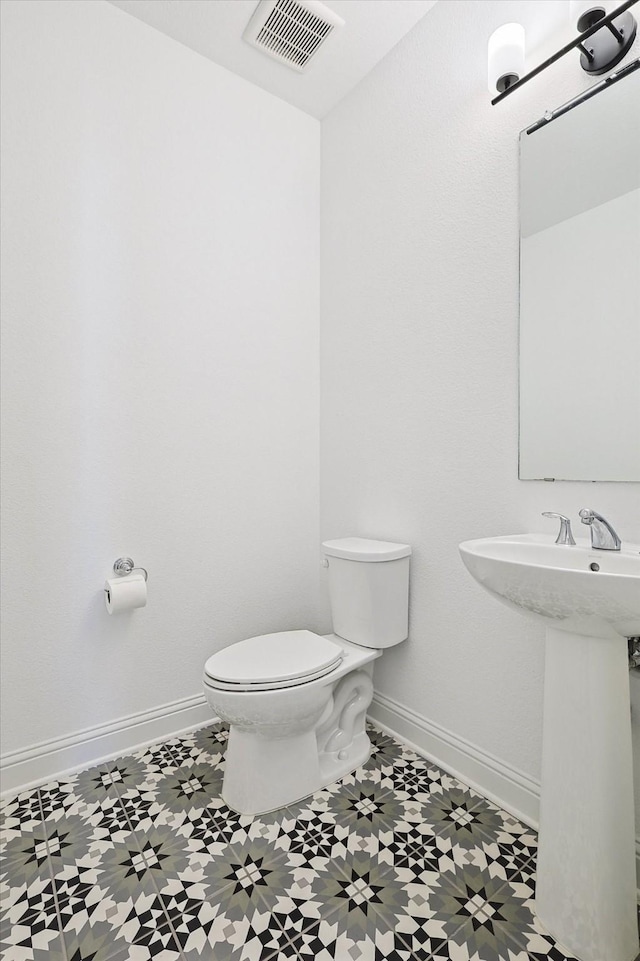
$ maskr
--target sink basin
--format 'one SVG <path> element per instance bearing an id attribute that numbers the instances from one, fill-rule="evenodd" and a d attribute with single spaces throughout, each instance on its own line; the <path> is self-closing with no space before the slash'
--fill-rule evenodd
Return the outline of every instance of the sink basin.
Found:
<path id="1" fill-rule="evenodd" d="M 556 628 L 599 636 L 611 630 L 626 637 L 640 635 L 640 545 L 624 545 L 620 552 L 594 550 L 587 539 L 579 539 L 575 546 L 556 545 L 552 537 L 538 534 L 519 534 L 467 541 L 460 545 L 460 553 L 467 569 L 478 582 L 501 601 L 524 612 L 550 620 Z"/>
<path id="2" fill-rule="evenodd" d="M 636 910 L 635 830 L 627 636 L 640 636 L 640 546 L 625 544 L 620 552 L 594 550 L 585 538 L 574 546 L 557 545 L 549 535 L 521 534 L 466 541 L 459 546 L 462 560 L 473 577 L 497 600 L 544 625 L 546 638 L 539 838 L 536 893 L 536 914 L 564 951 L 583 961 L 634 961 L 639 948 Z"/>

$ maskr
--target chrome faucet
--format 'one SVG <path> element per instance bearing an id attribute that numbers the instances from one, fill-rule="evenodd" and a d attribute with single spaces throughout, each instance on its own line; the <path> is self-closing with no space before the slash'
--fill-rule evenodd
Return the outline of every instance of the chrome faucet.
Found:
<path id="1" fill-rule="evenodd" d="M 564 515 L 554 512 L 543 512 L 542 516 L 560 519 L 560 529 L 555 543 L 561 545 L 575 545 L 575 541 L 572 534 L 570 519 Z"/>
<path id="2" fill-rule="evenodd" d="M 620 551 L 621 547 L 621 541 L 616 532 L 606 519 L 596 512 L 591 509 L 580 509 L 579 514 L 582 523 L 590 526 L 591 536 L 591 545 L 592 549 Z"/>

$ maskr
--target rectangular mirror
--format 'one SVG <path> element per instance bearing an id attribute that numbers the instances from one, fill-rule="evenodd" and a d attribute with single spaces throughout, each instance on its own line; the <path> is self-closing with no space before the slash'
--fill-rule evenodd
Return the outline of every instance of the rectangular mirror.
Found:
<path id="1" fill-rule="evenodd" d="M 525 479 L 640 481 L 640 73 L 639 69 L 540 128 L 520 136 L 520 398 L 519 477 Z"/>

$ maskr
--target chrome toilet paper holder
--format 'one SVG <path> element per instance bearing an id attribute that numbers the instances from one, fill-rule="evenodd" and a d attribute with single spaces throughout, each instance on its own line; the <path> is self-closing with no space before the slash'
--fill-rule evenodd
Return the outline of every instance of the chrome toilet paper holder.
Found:
<path id="1" fill-rule="evenodd" d="M 113 570 L 116 575 L 124 577 L 136 571 L 141 571 L 144 575 L 145 581 L 148 581 L 148 573 L 146 569 L 142 567 L 136 567 L 132 558 L 128 557 L 120 557 L 113 563 Z"/>

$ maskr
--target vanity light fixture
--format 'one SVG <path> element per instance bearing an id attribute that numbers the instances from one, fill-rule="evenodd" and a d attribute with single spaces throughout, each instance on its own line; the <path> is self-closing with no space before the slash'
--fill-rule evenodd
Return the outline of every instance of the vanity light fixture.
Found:
<path id="1" fill-rule="evenodd" d="M 571 20 L 581 34 L 597 24 L 601 26 L 589 38 L 587 42 L 578 44 L 578 48 L 581 52 L 580 62 L 583 69 L 587 72 L 596 75 L 602 74 L 620 62 L 632 45 L 636 34 L 636 21 L 630 12 L 626 11 L 619 15 L 613 12 L 614 17 L 603 28 L 601 22 L 606 15 L 606 8 L 600 4 L 594 5 L 593 0 L 570 0 L 570 12 Z"/>
<path id="2" fill-rule="evenodd" d="M 591 74 L 603 74 L 618 64 L 629 50 L 636 36 L 637 24 L 629 9 L 639 0 L 627 0 L 607 14 L 601 3 L 584 0 L 572 0 L 570 9 L 571 15 L 580 33 L 575 39 L 528 73 L 514 80 L 510 79 L 500 88 L 497 83 L 491 87 L 491 64 L 495 54 L 492 50 L 492 42 L 502 28 L 495 32 L 489 40 L 489 66 L 490 92 L 497 92 L 490 103 L 494 105 L 572 50 L 577 48 L 581 52 L 580 63 L 584 70 Z M 494 81 L 499 81 L 500 77 L 494 76 Z"/>

